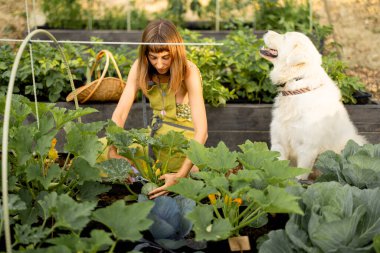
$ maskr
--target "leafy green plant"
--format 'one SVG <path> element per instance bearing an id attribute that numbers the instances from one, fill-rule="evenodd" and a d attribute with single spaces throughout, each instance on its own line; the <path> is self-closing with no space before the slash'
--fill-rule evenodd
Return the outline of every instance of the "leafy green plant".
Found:
<path id="1" fill-rule="evenodd" d="M 336 181 L 344 184 L 348 184 L 362 189 L 365 188 L 375 188 L 380 186 L 380 144 L 367 144 L 360 146 L 353 141 L 350 140 L 340 154 L 337 154 L 332 151 L 326 151 L 319 156 L 316 163 L 316 168 L 322 172 L 322 174 L 318 181 Z"/>
<path id="2" fill-rule="evenodd" d="M 106 128 L 109 144 L 117 147 L 119 154 L 120 154 L 128 158 L 131 162 L 145 179 L 158 185 L 162 184 L 162 180 L 159 180 L 160 176 L 169 172 L 173 169 L 171 161 L 174 158 L 184 157 L 184 150 L 188 147 L 188 142 L 182 133 L 174 131 L 170 131 L 166 134 L 151 138 L 149 129 L 136 129 L 126 130 L 117 126 L 111 121 L 110 125 Z M 150 146 L 152 149 L 153 153 L 148 152 Z"/>
<path id="3" fill-rule="evenodd" d="M 345 103 L 356 104 L 357 101 L 353 95 L 354 95 L 356 91 L 365 91 L 365 87 L 364 83 L 360 81 L 357 77 L 353 77 L 346 74 L 346 72 L 348 69 L 347 65 L 339 59 L 335 53 L 331 53 L 323 57 L 323 66 L 326 71 L 330 77 L 334 80 L 340 89 L 342 96 L 342 101 Z"/>
<path id="4" fill-rule="evenodd" d="M 71 92 L 71 88 L 65 67 L 61 56 L 56 54 L 56 49 L 40 42 L 32 45 L 33 51 L 33 62 L 36 85 L 37 96 L 39 101 L 50 101 L 48 102 L 64 101 L 68 93 Z M 88 73 L 93 63 L 96 54 L 102 49 L 110 49 L 115 55 L 115 59 L 121 71 L 122 76 L 126 78 L 130 68 L 136 56 L 137 51 L 126 46 L 113 48 L 102 45 L 95 45 L 92 47 L 66 44 L 62 47 L 69 64 L 76 87 L 83 85 L 88 78 Z M 32 72 L 29 52 L 25 52 L 22 57 L 16 78 L 14 93 L 23 95 L 32 98 L 34 93 L 33 88 Z M 5 93 L 8 86 L 9 78 L 15 55 L 14 49 L 8 45 L 2 45 L 0 48 L 0 78 L 0 92 Z M 115 70 L 110 66 L 108 75 L 116 76 Z M 97 38 L 92 40 L 99 41 Z"/>
<path id="5" fill-rule="evenodd" d="M 229 34 L 224 41 L 223 51 L 224 57 L 224 61 L 222 64 L 223 73 L 222 78 L 222 83 L 231 90 L 234 90 L 238 97 L 238 98 L 252 102 L 271 102 L 276 94 L 276 89 L 269 79 L 270 64 L 261 57 L 259 53 L 259 50 L 263 43 L 261 39 L 258 39 L 251 29 L 240 29 Z M 238 48 L 241 48 L 245 50 L 235 50 Z"/>
<path id="6" fill-rule="evenodd" d="M 277 92 L 275 86 L 271 84 L 268 76 L 271 68 L 268 62 L 259 57 L 259 50 L 262 44 L 262 40 L 257 38 L 250 29 L 243 28 L 230 33 L 225 39 L 220 41 L 223 46 L 187 46 L 187 57 L 196 64 L 200 70 L 203 80 L 203 93 L 206 102 L 214 106 L 222 105 L 235 101 L 239 102 L 266 103 L 272 102 Z M 62 59 L 58 57 L 54 49 L 43 44 L 33 44 L 34 71 L 36 79 L 37 96 L 40 101 L 64 101 L 71 88 Z M 114 47 L 97 44 L 91 47 L 79 45 L 70 45 L 64 44 L 64 51 L 74 78 L 76 88 L 82 85 L 87 81 L 96 77 L 89 77 L 89 71 L 92 66 L 95 56 L 102 49 L 109 49 L 113 54 L 124 79 L 128 76 L 129 70 L 137 56 L 137 49 L 126 46 Z M 323 57 L 323 66 L 342 91 L 343 103 L 357 103 L 354 96 L 357 91 L 364 91 L 364 84 L 357 79 L 346 74 L 347 66 L 332 53 Z M 32 75 L 29 53 L 27 51 L 22 57 L 15 84 L 15 93 L 25 95 L 32 99 L 33 94 Z M 11 67 L 15 56 L 13 49 L 9 46 L 2 45 L 0 51 L 0 92 L 6 92 L 9 80 Z M 185 42 L 198 42 L 207 43 L 216 41 L 209 38 L 201 38 L 199 33 L 182 29 L 181 33 L 184 38 Z M 109 76 L 116 76 L 115 70 L 110 66 Z M 101 42 L 100 38 L 92 38 L 93 41 Z"/>
<path id="7" fill-rule="evenodd" d="M 80 117 L 97 111 L 90 108 L 74 110 L 56 107 L 52 104 L 38 103 L 39 121 L 35 121 L 36 115 L 35 106 L 24 97 L 13 95 L 10 120 L 9 137 L 9 161 L 8 165 L 9 199 L 9 207 L 11 230 L 14 234 L 12 248 L 18 251 L 37 252 L 44 250 L 54 252 L 58 251 L 67 252 L 95 252 L 108 249 L 112 252 L 118 242 L 122 240 L 136 241 L 142 238 L 140 231 L 147 230 L 152 223 L 147 217 L 154 203 L 136 203 L 128 206 L 122 201 L 116 202 L 105 208 L 95 209 L 97 205 L 97 195 L 108 191 L 110 187 L 102 184 L 101 171 L 96 164 L 97 157 L 102 150 L 102 146 L 98 139 L 97 135 L 106 122 L 96 122 L 85 124 L 74 121 Z M 61 157 L 55 149 L 56 137 L 59 132 L 65 137 L 64 151 L 68 155 Z M 88 223 L 96 221 L 102 223 L 110 229 L 111 233 L 95 229 L 89 230 Z M 5 97 L 0 95 L 0 112 L 4 112 L 5 102 Z M 3 223 L 3 215 L 1 207 L 0 214 L 0 227 Z M 90 233 L 87 237 L 80 234 L 86 230 Z"/>
<path id="8" fill-rule="evenodd" d="M 202 47 L 192 46 L 187 47 L 187 55 L 190 60 L 194 62 L 199 69 L 201 73 L 202 77 L 203 89 L 203 94 L 205 101 L 209 103 L 214 106 L 224 105 L 229 100 L 236 97 L 233 90 L 231 91 L 226 87 L 222 85 L 223 71 L 223 64 L 225 61 L 226 57 L 221 49 L 217 47 L 206 46 Z M 184 37 L 184 41 L 204 43 L 211 43 L 216 41 L 209 38 L 205 38 L 201 39 L 199 33 L 188 31 L 190 30 L 182 30 L 180 34 Z"/>
<path id="9" fill-rule="evenodd" d="M 320 25 L 316 17 L 312 17 L 312 21 L 310 24 L 310 7 L 308 1 L 287 0 L 283 1 L 273 0 L 274 1 L 259 0 L 256 5 L 255 12 L 255 29 L 260 30 L 273 30 L 281 33 L 291 31 L 298 31 L 307 34 L 314 42 L 319 50 L 321 51 L 326 37 L 332 32 L 332 28 L 327 26 Z"/>
<path id="10" fill-rule="evenodd" d="M 54 102 L 58 100 L 63 94 L 67 94 L 71 89 L 64 64 L 61 56 L 57 54 L 54 48 L 39 43 L 33 45 L 33 62 L 37 95 L 41 100 Z M 15 93 L 19 93 L 23 95 L 32 97 L 33 93 L 33 86 L 31 64 L 29 52 L 25 52 L 22 57 L 16 78 L 15 85 Z M 73 79 L 77 82 L 81 80 L 85 72 L 86 60 L 79 56 L 81 52 L 77 50 L 74 46 L 68 45 L 64 47 L 65 54 L 70 57 L 69 64 L 73 71 Z M 0 69 L 0 73 L 2 77 L 0 83 L 1 87 L 1 91 L 5 91 L 8 84 L 15 54 L 12 48 L 8 46 L 1 46 L 1 61 L 4 61 L 4 66 Z"/>
<path id="11" fill-rule="evenodd" d="M 198 205 L 186 216 L 194 223 L 195 239 L 199 241 L 205 240 L 209 241 L 222 240 L 234 235 L 238 235 L 244 227 L 250 226 L 258 228 L 266 224 L 268 213 L 294 213 L 303 214 L 298 204 L 297 197 L 288 192 L 287 187 L 299 186 L 294 177 L 305 172 L 305 169 L 289 167 L 289 161 L 279 161 L 277 152 L 269 151 L 265 143 L 253 143 L 249 141 L 239 146 L 242 152 L 230 152 L 222 141 L 214 148 L 207 148 L 194 141 L 190 141 L 190 148 L 186 152 L 189 158 L 202 171 L 192 175 L 192 178 L 180 179 L 179 183 L 168 188 L 168 190 L 194 200 Z M 240 163 L 242 168 L 237 167 Z"/>
<path id="12" fill-rule="evenodd" d="M 373 238 L 380 233 L 380 200 L 378 197 L 380 193 L 380 188 L 362 190 L 348 185 L 343 186 L 336 182 L 327 182 L 325 183 L 317 183 L 310 186 L 304 191 L 299 193 L 302 198 L 302 210 L 306 215 L 302 216 L 295 214 L 291 214 L 290 218 L 286 225 L 285 229 L 272 231 L 264 238 L 259 247 L 259 252 L 373 252 Z"/>

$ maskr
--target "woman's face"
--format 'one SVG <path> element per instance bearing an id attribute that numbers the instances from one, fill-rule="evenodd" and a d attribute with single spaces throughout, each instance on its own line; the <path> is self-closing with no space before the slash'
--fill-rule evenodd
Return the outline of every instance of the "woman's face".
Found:
<path id="1" fill-rule="evenodd" d="M 153 52 L 149 52 L 148 55 L 149 62 L 152 64 L 159 74 L 166 74 L 169 70 L 171 65 L 172 59 L 171 55 L 170 54 L 168 51 L 164 51 L 163 52 L 155 53 Z"/>

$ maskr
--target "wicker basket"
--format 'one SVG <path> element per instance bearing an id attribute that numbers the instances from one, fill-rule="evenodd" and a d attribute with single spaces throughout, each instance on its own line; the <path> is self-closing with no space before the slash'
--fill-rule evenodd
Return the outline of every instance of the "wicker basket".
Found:
<path id="1" fill-rule="evenodd" d="M 89 75 L 92 76 L 102 57 L 105 56 L 106 58 L 106 64 L 100 77 L 100 72 L 98 72 L 98 79 L 95 80 L 73 91 L 66 97 L 66 101 L 68 102 L 73 100 L 76 95 L 79 102 L 84 103 L 88 101 L 96 101 L 100 102 L 111 101 L 118 101 L 123 91 L 126 84 L 122 79 L 120 71 L 112 54 L 112 53 L 107 50 L 101 50 L 97 55 L 93 66 Z M 118 78 L 110 77 L 105 77 L 108 70 L 109 64 L 109 59 L 111 59 L 117 73 Z"/>

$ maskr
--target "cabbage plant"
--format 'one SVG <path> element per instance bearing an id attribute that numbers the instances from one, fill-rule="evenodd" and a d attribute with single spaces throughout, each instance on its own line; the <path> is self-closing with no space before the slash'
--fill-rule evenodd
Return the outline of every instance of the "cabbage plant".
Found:
<path id="1" fill-rule="evenodd" d="M 322 172 L 322 176 L 317 181 L 336 181 L 344 184 L 348 184 L 362 189 L 367 188 L 375 188 L 380 186 L 380 144 L 367 144 L 360 146 L 350 139 L 340 154 L 337 154 L 332 151 L 327 151 L 321 154 L 318 158 L 315 166 Z"/>
<path id="2" fill-rule="evenodd" d="M 326 182 L 322 183 L 316 183 L 305 190 L 300 194 L 304 216 L 292 214 L 284 229 L 272 231 L 268 234 L 267 239 L 260 246 L 259 253 L 303 252 L 373 252 L 373 238 L 380 233 L 380 201 L 379 196 L 380 192 L 379 188 L 362 190 L 356 187 L 348 185 L 342 185 L 337 182 Z"/>
<path id="3" fill-rule="evenodd" d="M 174 250 L 182 247 L 186 247 L 194 249 L 203 249 L 207 245 L 205 241 L 197 242 L 189 235 L 194 224 L 187 218 L 185 216 L 194 209 L 196 203 L 192 200 L 179 195 L 173 197 L 169 196 L 161 196 L 150 201 L 147 196 L 140 194 L 138 201 L 141 202 L 154 202 L 154 206 L 147 217 L 154 221 L 151 227 L 150 225 L 149 231 L 153 239 L 153 241 L 144 238 L 140 240 L 142 243 L 136 246 L 134 250 L 139 250 L 150 247 L 158 249 L 162 248 L 168 250 Z"/>

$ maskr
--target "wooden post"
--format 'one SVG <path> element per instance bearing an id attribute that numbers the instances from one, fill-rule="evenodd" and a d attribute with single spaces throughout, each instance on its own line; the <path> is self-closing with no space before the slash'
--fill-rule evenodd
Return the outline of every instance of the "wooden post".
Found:
<path id="1" fill-rule="evenodd" d="M 313 27 L 313 7 L 312 7 L 313 5 L 312 0 L 309 0 L 309 30 L 311 34 Z"/>
<path id="2" fill-rule="evenodd" d="M 127 22 L 126 20 L 127 24 L 127 31 L 130 31 L 131 29 L 131 5 L 130 0 L 126 0 L 127 2 Z"/>
<path id="3" fill-rule="evenodd" d="M 216 0 L 215 16 L 215 30 L 218 31 L 220 30 L 220 4 L 219 0 Z"/>

